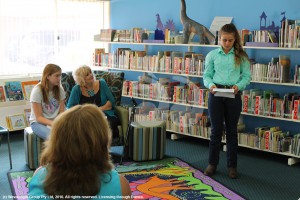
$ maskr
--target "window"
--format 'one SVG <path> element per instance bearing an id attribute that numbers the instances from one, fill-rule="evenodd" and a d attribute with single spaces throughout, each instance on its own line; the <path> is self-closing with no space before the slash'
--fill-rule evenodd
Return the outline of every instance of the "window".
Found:
<path id="1" fill-rule="evenodd" d="M 109 27 L 109 2 L 96 0 L 4 0 L 0 0 L 0 75 L 10 75 L 34 73 L 41 73 L 44 67 L 48 63 L 55 63 L 62 67 L 63 71 L 70 71 L 81 64 L 92 65 L 92 56 L 95 47 L 93 39 L 95 34 L 99 34 L 101 29 Z"/>

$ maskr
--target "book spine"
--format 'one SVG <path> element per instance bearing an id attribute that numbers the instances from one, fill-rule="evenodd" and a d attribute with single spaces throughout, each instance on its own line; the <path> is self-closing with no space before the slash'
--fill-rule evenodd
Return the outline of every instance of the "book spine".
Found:
<path id="1" fill-rule="evenodd" d="M 294 100 L 294 107 L 292 117 L 292 119 L 297 120 L 298 120 L 299 106 L 299 102 L 300 100 Z"/>

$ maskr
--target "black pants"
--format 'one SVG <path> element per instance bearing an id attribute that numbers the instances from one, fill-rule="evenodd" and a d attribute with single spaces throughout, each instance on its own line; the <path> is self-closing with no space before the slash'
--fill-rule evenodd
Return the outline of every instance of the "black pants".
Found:
<path id="1" fill-rule="evenodd" d="M 109 123 L 110 127 L 112 131 L 113 141 L 112 143 L 114 144 L 115 142 L 115 140 L 119 140 L 120 139 L 118 127 L 121 124 L 119 118 L 115 116 L 112 116 L 106 115 L 107 117 L 107 119 Z"/>
<path id="2" fill-rule="evenodd" d="M 219 161 L 219 154 L 221 147 L 222 134 L 224 129 L 223 123 L 225 120 L 226 128 L 226 133 L 227 155 L 227 167 L 237 167 L 237 155 L 238 145 L 237 126 L 242 106 L 241 96 L 240 93 L 236 94 L 235 98 L 215 97 L 213 94 L 209 93 L 208 108 L 211 124 L 211 133 L 209 145 L 209 164 L 218 165 Z"/>

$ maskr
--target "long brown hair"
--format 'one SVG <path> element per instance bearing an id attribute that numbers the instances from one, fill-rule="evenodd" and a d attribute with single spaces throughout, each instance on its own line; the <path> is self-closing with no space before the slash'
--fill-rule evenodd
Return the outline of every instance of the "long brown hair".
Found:
<path id="1" fill-rule="evenodd" d="M 41 165 L 46 166 L 48 173 L 44 182 L 44 190 L 49 195 L 74 195 L 87 196 L 96 195 L 100 191 L 101 183 L 99 174 L 109 172 L 113 167 L 109 152 L 109 148 L 111 141 L 111 131 L 104 114 L 99 109 L 96 105 L 89 104 L 75 106 L 59 115 L 54 121 L 49 140 L 45 142 L 45 148 L 42 153 L 41 158 Z"/>
<path id="2" fill-rule="evenodd" d="M 233 47 L 234 47 L 235 61 L 236 66 L 240 65 L 241 63 L 242 62 L 247 60 L 249 61 L 248 55 L 247 54 L 244 50 L 242 45 L 241 40 L 239 33 L 234 24 L 230 23 L 231 24 L 225 24 L 220 30 L 220 35 L 225 32 L 226 33 L 233 33 L 235 39 Z"/>
<path id="3" fill-rule="evenodd" d="M 52 64 L 47 64 L 44 69 L 43 72 L 41 81 L 40 85 L 42 93 L 43 99 L 43 101 L 47 104 L 49 104 L 49 82 L 47 78 L 49 76 L 57 72 L 62 71 L 60 67 L 58 65 Z M 59 86 L 54 86 L 52 90 L 54 97 L 58 102 L 60 99 L 60 86 L 58 85 Z"/>

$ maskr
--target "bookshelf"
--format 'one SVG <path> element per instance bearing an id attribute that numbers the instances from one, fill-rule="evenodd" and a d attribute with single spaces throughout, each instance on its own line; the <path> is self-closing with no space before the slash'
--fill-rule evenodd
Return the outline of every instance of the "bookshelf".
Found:
<path id="1" fill-rule="evenodd" d="M 184 51 L 185 48 L 187 52 L 188 51 L 203 49 L 208 49 L 209 51 L 215 48 L 219 47 L 219 45 L 211 45 L 189 44 L 175 44 L 153 43 L 142 43 L 120 42 L 103 42 L 109 45 L 108 46 L 109 52 L 112 52 L 112 46 L 131 47 L 136 47 L 134 46 L 142 47 L 144 51 L 148 53 L 149 47 L 167 48 L 179 48 L 179 51 Z M 119 70 L 125 72 L 125 79 L 127 74 L 143 73 L 152 76 L 154 75 L 157 76 L 161 75 L 169 77 L 173 77 L 177 76 L 182 78 L 186 78 L 187 80 L 194 79 L 201 81 L 201 86 L 203 86 L 202 76 L 196 75 L 186 74 L 182 74 L 166 72 L 153 71 L 137 69 L 124 69 L 116 66 L 112 67 L 109 67 L 108 70 Z M 159 99 L 147 98 L 139 96 L 123 95 L 124 98 L 129 98 L 133 97 L 142 101 L 143 102 L 154 102 L 175 105 L 180 106 L 186 109 L 193 108 L 197 109 L 206 110 L 207 106 L 203 106 L 186 103 L 182 103 L 163 100 Z M 300 119 L 296 120 L 285 118 L 268 116 L 253 114 L 242 112 L 241 115 L 263 120 L 268 119 L 274 121 L 283 121 L 288 123 L 292 126 L 294 126 L 300 129 Z M 300 52 L 300 48 L 293 48 L 271 47 L 266 47 L 244 46 L 244 49 L 252 51 L 261 50 L 268 51 L 291 52 Z M 282 86 L 292 88 L 296 91 L 298 91 L 300 87 L 300 84 L 288 83 L 281 83 L 258 81 L 251 81 L 250 85 L 255 84 L 259 84 L 266 85 L 273 88 L 275 92 L 277 87 L 278 86 Z M 240 144 L 241 147 L 253 149 L 270 152 L 277 154 L 283 155 L 288 157 L 288 164 L 291 165 L 300 162 L 300 156 L 287 152 L 273 152 L 269 150 L 265 150 Z M 195 137 L 204 139 L 208 139 L 208 138 L 200 136 L 188 134 L 171 130 L 167 131 L 172 133 L 171 139 L 176 139 L 184 136 Z M 226 150 L 226 145 L 224 145 L 224 150 Z M 136 74 L 134 77 L 137 78 Z"/>
<path id="2" fill-rule="evenodd" d="M 22 100 L 12 101 L 8 101 L 7 97 L 6 96 L 6 101 L 2 102 L 0 102 L 0 125 L 4 127 L 7 127 L 6 116 L 14 115 L 23 114 L 25 109 L 30 109 L 30 101 L 25 98 Z M 7 76 L 0 76 L 0 86 L 4 86 L 5 82 L 12 81 L 17 81 L 24 82 L 31 81 L 40 80 L 41 76 L 40 74 L 23 74 L 25 75 Z M 12 131 L 17 131 L 15 130 L 9 130 Z"/>

